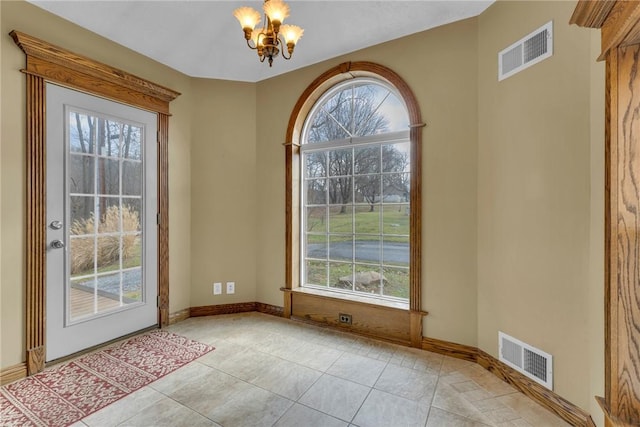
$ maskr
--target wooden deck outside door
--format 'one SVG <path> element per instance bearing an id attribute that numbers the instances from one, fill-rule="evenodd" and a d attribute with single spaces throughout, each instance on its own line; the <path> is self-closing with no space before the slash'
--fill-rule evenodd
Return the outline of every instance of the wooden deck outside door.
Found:
<path id="1" fill-rule="evenodd" d="M 605 177 L 605 396 L 597 398 L 604 411 L 607 426 L 640 426 L 640 73 L 640 1 L 590 1 L 580 0 L 570 22 L 585 27 L 600 28 L 602 36 L 602 53 L 599 59 L 606 60 Z"/>

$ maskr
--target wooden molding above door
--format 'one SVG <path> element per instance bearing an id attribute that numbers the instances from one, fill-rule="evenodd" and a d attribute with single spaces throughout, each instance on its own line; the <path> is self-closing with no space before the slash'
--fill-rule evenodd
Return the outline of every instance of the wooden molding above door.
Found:
<path id="1" fill-rule="evenodd" d="M 158 119 L 158 198 L 160 218 L 158 232 L 158 266 L 159 324 L 164 327 L 169 323 L 169 248 L 168 209 L 169 205 L 168 184 L 168 135 L 169 103 L 181 94 L 170 89 L 25 34 L 14 30 L 9 34 L 26 55 L 26 67 L 22 70 L 27 76 L 26 171 L 26 283 L 26 363 L 29 376 L 44 369 L 45 354 L 46 236 L 46 114 L 45 103 L 46 95 L 45 82 L 51 82 L 157 113 Z"/>

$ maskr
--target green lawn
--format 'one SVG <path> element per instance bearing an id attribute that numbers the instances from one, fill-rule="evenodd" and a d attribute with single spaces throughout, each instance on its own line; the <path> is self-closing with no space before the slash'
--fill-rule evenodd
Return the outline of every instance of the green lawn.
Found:
<path id="1" fill-rule="evenodd" d="M 408 205 L 383 205 L 382 210 L 382 216 L 380 211 L 381 205 L 376 205 L 374 211 L 370 212 L 370 206 L 357 206 L 355 216 L 351 212 L 351 206 L 347 207 L 347 213 L 340 213 L 340 206 L 329 207 L 329 218 L 328 231 L 326 225 L 326 208 L 309 208 L 307 216 L 307 232 L 318 234 L 308 234 L 308 243 L 321 243 L 325 241 L 325 232 L 332 233 L 332 241 L 349 241 L 355 228 L 355 234 L 382 235 L 385 241 L 396 242 L 408 242 L 409 230 L 409 224 Z"/>
<path id="2" fill-rule="evenodd" d="M 384 267 L 383 272 L 384 280 L 382 284 L 382 291 L 379 284 L 367 286 L 356 286 L 356 291 L 365 293 L 382 295 L 409 299 L 409 269 Z M 345 289 L 351 289 L 351 285 L 340 280 L 340 278 L 348 277 L 352 277 L 352 265 L 347 263 L 341 263 L 329 262 L 329 287 Z M 307 261 L 307 271 L 308 283 L 323 286 L 327 283 L 327 267 L 325 261 Z M 356 265 L 356 274 L 369 271 L 379 272 L 376 266 L 360 265 Z"/>
<path id="3" fill-rule="evenodd" d="M 372 212 L 369 206 L 356 206 L 356 212 L 352 215 L 351 206 L 347 206 L 345 213 L 341 213 L 341 206 L 329 206 L 329 218 L 327 227 L 327 207 L 308 208 L 307 215 L 307 243 L 322 243 L 326 242 L 328 231 L 332 243 L 352 240 L 354 231 L 357 239 L 362 241 L 382 239 L 388 242 L 409 243 L 409 207 L 406 203 L 401 205 L 376 205 Z M 409 298 L 409 269 L 384 267 L 383 272 L 384 279 L 382 284 L 356 285 L 356 291 L 366 293 L 405 298 Z M 351 284 L 339 279 L 352 276 L 352 265 L 348 263 L 329 262 L 329 287 L 351 289 Z M 327 282 L 327 264 L 323 261 L 308 261 L 307 266 L 308 283 L 326 286 Z M 357 265 L 355 274 L 370 271 L 380 272 L 377 266 Z"/>

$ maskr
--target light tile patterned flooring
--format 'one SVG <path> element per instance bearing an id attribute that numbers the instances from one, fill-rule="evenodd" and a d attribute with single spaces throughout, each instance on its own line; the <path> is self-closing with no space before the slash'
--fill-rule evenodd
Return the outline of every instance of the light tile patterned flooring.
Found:
<path id="1" fill-rule="evenodd" d="M 216 350 L 121 400 L 84 419 L 75 426 L 216 426 L 233 427 L 264 426 L 285 427 L 358 426 L 362 427 L 531 426 L 569 426 L 563 421 L 476 364 L 432 353 L 376 341 L 257 313 L 191 318 L 170 327 L 171 331 L 214 346 Z"/>

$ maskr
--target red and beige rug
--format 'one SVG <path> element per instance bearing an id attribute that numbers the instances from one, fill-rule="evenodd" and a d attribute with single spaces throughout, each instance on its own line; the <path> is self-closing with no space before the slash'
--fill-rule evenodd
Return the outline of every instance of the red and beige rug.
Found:
<path id="1" fill-rule="evenodd" d="M 27 378 L 0 388 L 0 426 L 67 426 L 126 396 L 136 390 L 170 373 L 214 349 L 210 346 L 166 331 L 152 331 L 94 353 L 90 353 Z"/>

